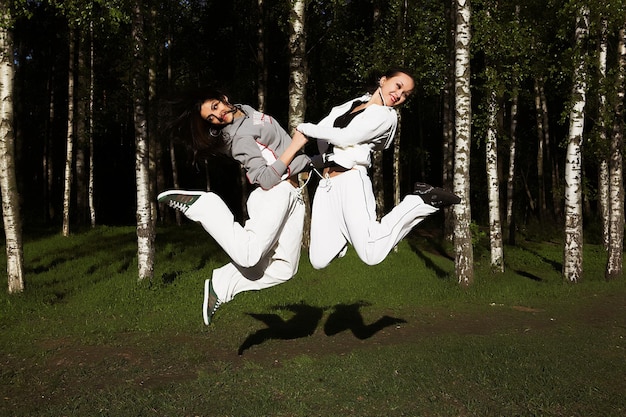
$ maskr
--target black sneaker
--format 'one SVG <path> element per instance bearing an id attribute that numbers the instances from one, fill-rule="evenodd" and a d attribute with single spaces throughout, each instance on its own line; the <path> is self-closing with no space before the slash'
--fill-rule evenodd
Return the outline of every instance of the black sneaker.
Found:
<path id="1" fill-rule="evenodd" d="M 171 190 L 160 193 L 157 198 L 160 203 L 164 203 L 175 209 L 179 210 L 184 214 L 195 201 L 206 192 L 198 191 L 174 190 Z"/>
<path id="2" fill-rule="evenodd" d="M 417 182 L 414 186 L 413 194 L 421 197 L 424 202 L 436 208 L 441 208 L 460 203 L 461 199 L 456 195 L 441 188 L 432 186 L 428 184 Z"/>

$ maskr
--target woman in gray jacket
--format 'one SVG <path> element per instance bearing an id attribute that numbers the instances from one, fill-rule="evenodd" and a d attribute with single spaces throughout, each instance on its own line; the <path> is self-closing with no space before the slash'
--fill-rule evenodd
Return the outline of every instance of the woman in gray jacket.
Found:
<path id="1" fill-rule="evenodd" d="M 243 226 L 238 223 L 230 210 L 219 196 L 212 192 L 177 190 L 164 191 L 157 199 L 182 212 L 190 219 L 199 223 L 221 246 L 230 257 L 232 262 L 213 271 L 211 278 L 205 280 L 203 311 L 204 322 L 207 326 L 220 304 L 231 301 L 236 294 L 245 291 L 264 289 L 287 281 L 298 271 L 305 210 L 296 175 L 310 165 L 310 159 L 300 151 L 308 139 L 298 134 L 293 140 L 273 118 L 246 105 L 232 105 L 225 94 L 212 89 L 204 89 L 183 100 L 183 110 L 171 125 L 178 137 L 187 138 L 194 153 L 205 155 L 225 154 L 242 164 L 250 183 L 257 186 L 247 200 L 248 219 Z"/>

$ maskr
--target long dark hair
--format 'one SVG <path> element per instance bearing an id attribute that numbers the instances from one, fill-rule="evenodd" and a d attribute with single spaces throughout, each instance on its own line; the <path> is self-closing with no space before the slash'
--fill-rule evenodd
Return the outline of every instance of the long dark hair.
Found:
<path id="1" fill-rule="evenodd" d="M 194 159 L 198 157 L 214 156 L 218 154 L 223 150 L 225 145 L 220 130 L 221 126 L 214 125 L 202 118 L 200 113 L 201 107 L 206 100 L 218 100 L 230 105 L 226 95 L 222 92 L 212 87 L 204 87 L 202 88 L 193 90 L 186 92 L 175 98 L 171 99 L 169 103 L 174 116 L 167 126 L 167 132 L 184 143 L 193 151 Z"/>
<path id="2" fill-rule="evenodd" d="M 408 76 L 414 81 L 414 76 L 407 68 L 399 67 L 392 67 L 383 72 L 375 70 L 371 71 L 366 78 L 367 83 L 366 87 L 369 92 L 372 93 L 378 88 L 381 78 L 384 77 L 388 79 L 400 74 L 404 74 Z"/>

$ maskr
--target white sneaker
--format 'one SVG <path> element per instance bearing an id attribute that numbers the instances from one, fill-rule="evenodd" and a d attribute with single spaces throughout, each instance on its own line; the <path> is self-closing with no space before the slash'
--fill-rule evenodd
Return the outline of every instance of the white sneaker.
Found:
<path id="1" fill-rule="evenodd" d="M 191 205 L 197 201 L 199 197 L 205 194 L 205 192 L 199 191 L 175 190 L 171 190 L 160 193 L 157 198 L 160 203 L 164 203 L 175 209 L 180 210 L 184 215 Z"/>

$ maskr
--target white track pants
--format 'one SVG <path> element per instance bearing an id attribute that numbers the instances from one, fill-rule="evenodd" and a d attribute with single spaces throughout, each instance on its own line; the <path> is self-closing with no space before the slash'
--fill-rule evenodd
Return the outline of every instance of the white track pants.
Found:
<path id="1" fill-rule="evenodd" d="M 223 302 L 227 302 L 240 292 L 267 288 L 287 281 L 296 274 L 299 263 L 305 211 L 304 205 L 298 191 L 286 180 L 269 190 L 256 189 L 248 196 L 247 207 L 249 218 L 243 226 L 236 222 L 232 213 L 220 197 L 213 193 L 208 193 L 200 197 L 185 213 L 188 218 L 201 224 L 231 258 L 232 262 L 213 271 L 213 287 L 219 299 Z"/>
<path id="2" fill-rule="evenodd" d="M 326 267 L 333 259 L 344 255 L 348 243 L 352 244 L 360 259 L 368 265 L 374 265 L 382 262 L 394 246 L 409 233 L 411 229 L 438 209 L 424 203 L 420 196 L 408 195 L 390 212 L 377 222 L 376 204 L 371 181 L 365 169 L 353 169 L 330 178 L 321 179 L 313 200 L 311 224 L 310 261 L 314 268 L 319 269 Z"/>

